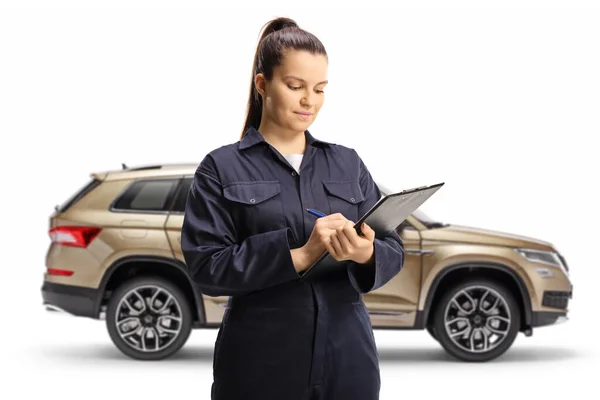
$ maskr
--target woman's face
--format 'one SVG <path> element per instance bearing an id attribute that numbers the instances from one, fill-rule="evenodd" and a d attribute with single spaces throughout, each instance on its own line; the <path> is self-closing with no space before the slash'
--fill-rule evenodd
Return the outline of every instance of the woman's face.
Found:
<path id="1" fill-rule="evenodd" d="M 304 132 L 315 120 L 324 102 L 324 89 L 327 83 L 327 71 L 328 65 L 326 56 L 320 55 L 314 55 L 305 51 L 287 50 L 281 65 L 275 68 L 273 78 L 270 82 L 266 82 L 261 74 L 257 75 L 256 83 L 263 98 L 263 119 L 267 118 L 277 126 L 285 130 Z"/>

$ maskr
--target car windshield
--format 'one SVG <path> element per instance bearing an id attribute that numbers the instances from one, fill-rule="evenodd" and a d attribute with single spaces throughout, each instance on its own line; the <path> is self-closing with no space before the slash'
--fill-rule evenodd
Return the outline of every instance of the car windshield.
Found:
<path id="1" fill-rule="evenodd" d="M 428 228 L 436 228 L 448 226 L 449 224 L 438 221 L 434 219 L 421 210 L 417 208 L 412 214 L 413 218 L 414 217 L 422 223 Z M 378 186 L 383 197 L 384 196 L 390 193 L 394 193 L 394 191 L 384 185 L 378 184 Z"/>

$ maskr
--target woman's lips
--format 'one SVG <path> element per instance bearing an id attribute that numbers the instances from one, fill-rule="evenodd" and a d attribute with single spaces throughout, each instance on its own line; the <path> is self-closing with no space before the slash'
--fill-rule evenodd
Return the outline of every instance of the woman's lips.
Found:
<path id="1" fill-rule="evenodd" d="M 294 112 L 303 119 L 307 119 L 311 117 L 313 115 L 310 113 L 306 113 L 298 112 Z"/>

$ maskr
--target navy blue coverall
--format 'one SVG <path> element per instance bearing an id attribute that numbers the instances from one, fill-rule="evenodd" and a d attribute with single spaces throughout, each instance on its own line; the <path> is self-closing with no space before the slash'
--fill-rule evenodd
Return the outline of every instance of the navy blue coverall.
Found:
<path id="1" fill-rule="evenodd" d="M 379 200 L 380 192 L 367 168 L 354 149 L 318 140 L 305 130 L 306 150 L 298 173 L 278 151 L 268 143 L 257 129 L 250 127 L 240 141 L 213 150 L 200 162 L 189 194 L 183 223 L 181 246 L 190 276 L 201 292 L 210 296 L 230 296 L 216 340 L 213 365 L 212 399 L 309 400 L 373 400 L 379 398 L 380 382 L 378 355 L 369 317 L 361 295 L 379 288 L 400 272 L 404 262 L 404 246 L 396 232 L 374 240 L 374 266 L 360 265 L 348 260 L 348 268 L 313 282 L 300 282 L 292 261 L 290 250 L 304 245 L 310 236 L 316 217 L 306 212 L 307 207 L 327 213 L 341 213 L 349 220 L 356 221 Z"/>

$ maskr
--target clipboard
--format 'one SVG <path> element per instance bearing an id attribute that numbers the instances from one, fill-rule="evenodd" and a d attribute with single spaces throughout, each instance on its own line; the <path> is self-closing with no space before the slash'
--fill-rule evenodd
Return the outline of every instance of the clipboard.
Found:
<path id="1" fill-rule="evenodd" d="M 433 185 L 423 186 L 404 190 L 400 192 L 385 195 L 354 224 L 354 228 L 360 236 L 362 233 L 360 227 L 364 221 L 375 231 L 375 238 L 380 239 L 395 229 L 410 215 L 442 187 L 446 183 L 442 182 Z M 349 261 L 338 261 L 326 252 L 305 271 L 301 275 L 300 281 L 303 282 L 334 271 L 347 268 Z"/>

